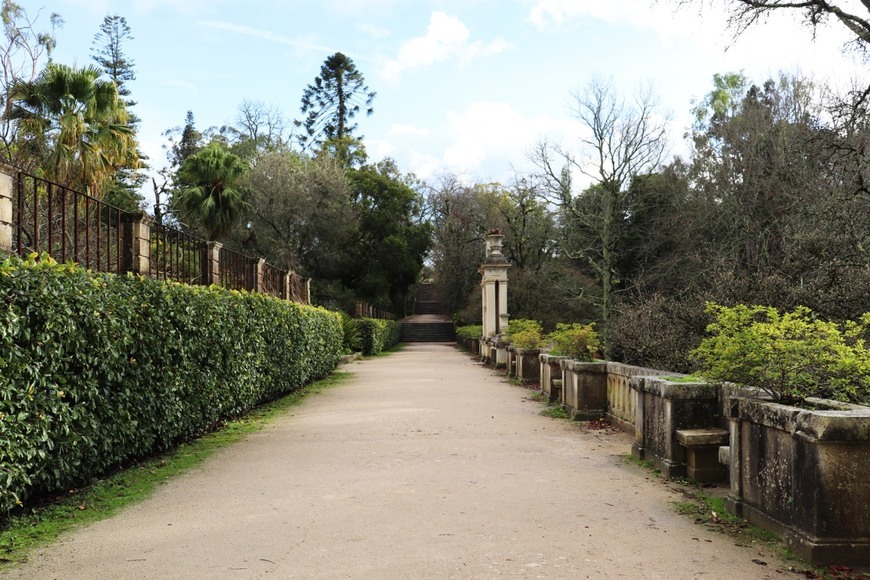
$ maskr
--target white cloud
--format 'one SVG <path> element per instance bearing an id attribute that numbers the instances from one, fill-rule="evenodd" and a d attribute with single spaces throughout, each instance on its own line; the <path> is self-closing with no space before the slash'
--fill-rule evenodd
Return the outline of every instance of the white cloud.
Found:
<path id="1" fill-rule="evenodd" d="M 393 136 L 425 137 L 429 137 L 430 133 L 429 129 L 416 127 L 411 125 L 399 124 L 394 124 L 388 131 L 388 135 Z"/>
<path id="2" fill-rule="evenodd" d="M 507 50 L 509 44 L 500 37 L 488 42 L 481 41 L 469 42 L 470 32 L 466 25 L 459 19 L 442 12 L 437 11 L 432 13 L 425 35 L 410 39 L 400 48 L 397 57 L 386 62 L 382 72 L 383 76 L 389 79 L 395 79 L 408 69 L 419 68 L 456 58 L 462 62 L 467 62 L 476 58 L 490 56 Z"/>
<path id="3" fill-rule="evenodd" d="M 474 174 L 494 170 L 497 166 L 502 175 L 490 177 L 503 180 L 511 167 L 520 170 L 528 166 L 526 153 L 536 142 L 545 137 L 556 139 L 570 139 L 576 137 L 580 130 L 575 119 L 552 117 L 542 113 L 526 118 L 507 103 L 482 101 L 471 104 L 463 113 L 448 112 L 447 128 L 450 134 L 451 144 L 443 151 L 443 164 L 453 169 Z"/>

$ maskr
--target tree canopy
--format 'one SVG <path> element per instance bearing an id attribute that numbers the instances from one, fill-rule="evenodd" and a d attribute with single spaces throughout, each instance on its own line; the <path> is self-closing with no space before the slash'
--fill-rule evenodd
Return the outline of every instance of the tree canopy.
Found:
<path id="1" fill-rule="evenodd" d="M 364 77 L 352 60 L 341 52 L 337 52 L 326 59 L 313 83 L 307 86 L 302 95 L 301 113 L 305 116 L 303 121 L 296 123 L 304 128 L 306 134 L 300 135 L 300 140 L 304 145 L 320 147 L 330 144 L 337 149 L 337 156 L 348 164 L 354 159 L 353 154 L 361 148 L 361 136 L 356 135 L 358 124 L 353 121 L 361 111 L 370 116 L 373 112 L 372 104 L 376 95 L 365 83 Z"/>

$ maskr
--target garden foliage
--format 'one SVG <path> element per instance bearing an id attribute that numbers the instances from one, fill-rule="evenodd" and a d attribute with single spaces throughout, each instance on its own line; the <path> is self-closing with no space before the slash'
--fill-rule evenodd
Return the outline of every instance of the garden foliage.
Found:
<path id="1" fill-rule="evenodd" d="M 398 322 L 394 320 L 388 320 L 368 318 L 357 319 L 361 345 L 363 354 L 367 356 L 376 355 L 398 343 L 400 338 L 400 327 Z"/>
<path id="2" fill-rule="evenodd" d="M 601 342 L 593 323 L 582 325 L 578 323 L 567 324 L 559 323 L 554 331 L 547 335 L 545 341 L 550 347 L 550 354 L 558 356 L 567 356 L 582 361 L 591 361 L 600 354 Z"/>
<path id="3" fill-rule="evenodd" d="M 504 340 L 515 347 L 525 349 L 536 349 L 541 346 L 543 338 L 543 328 L 541 322 L 535 320 L 525 319 L 516 319 L 510 321 L 507 329 L 504 335 Z"/>
<path id="4" fill-rule="evenodd" d="M 483 329 L 482 325 L 467 325 L 465 326 L 460 326 L 456 328 L 456 337 L 464 339 L 480 339 L 482 335 Z"/>
<path id="5" fill-rule="evenodd" d="M 742 386 L 759 388 L 781 403 L 798 403 L 810 396 L 864 404 L 870 403 L 870 352 L 866 344 L 870 323 L 870 313 L 865 314 L 859 322 L 848 322 L 842 325 L 818 319 L 804 306 L 784 313 L 773 307 L 740 305 L 728 307 L 710 303 L 707 308 L 717 319 L 707 327 L 711 335 L 703 340 L 693 355 L 700 365 L 700 374 L 711 380 L 732 382 Z"/>
<path id="6" fill-rule="evenodd" d="M 47 494 L 75 486 L 132 461 L 169 448 L 331 372 L 339 361 L 342 339 L 341 320 L 336 313 L 256 294 L 163 282 L 137 277 L 94 273 L 33 256 L 25 262 L 14 257 L 0 263 L 0 514 L 34 495 Z"/>

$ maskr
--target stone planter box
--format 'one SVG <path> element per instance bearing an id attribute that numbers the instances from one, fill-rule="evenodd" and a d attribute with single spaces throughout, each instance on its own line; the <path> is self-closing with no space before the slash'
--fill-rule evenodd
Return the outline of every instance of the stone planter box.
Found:
<path id="1" fill-rule="evenodd" d="M 561 401 L 573 419 L 586 420 L 600 419 L 605 415 L 608 403 L 607 394 L 607 362 L 583 362 L 570 359 L 562 359 L 560 363 L 563 380 Z"/>
<path id="2" fill-rule="evenodd" d="M 550 401 L 561 400 L 562 378 L 562 373 L 560 361 L 567 357 L 554 356 L 542 352 L 539 356 L 539 380 L 542 393 L 546 395 Z"/>
<path id="3" fill-rule="evenodd" d="M 870 565 L 870 408 L 819 400 L 809 400 L 821 410 L 807 410 L 757 399 L 735 398 L 728 405 L 731 432 L 730 453 L 731 490 L 725 505 L 730 512 L 779 535 L 791 550 L 814 564 Z"/>
<path id="4" fill-rule="evenodd" d="M 539 354 L 540 356 L 540 349 L 529 349 L 515 348 L 516 360 L 516 378 L 525 383 L 534 383 L 540 381 Z"/>
<path id="5" fill-rule="evenodd" d="M 507 345 L 500 340 L 498 336 L 494 338 L 481 338 L 481 356 L 484 361 L 498 369 L 503 369 L 507 367 Z"/>
<path id="6" fill-rule="evenodd" d="M 677 440 L 677 431 L 718 429 L 724 439 L 726 434 L 722 428 L 725 421 L 721 416 L 720 389 L 704 382 L 674 382 L 654 376 L 635 376 L 630 379 L 630 386 L 636 397 L 635 441 L 632 446 L 632 453 L 635 457 L 652 461 L 667 476 L 685 476 L 687 472 L 687 448 Z M 722 465 L 719 478 L 724 480 L 726 473 Z M 705 479 L 717 479 L 709 476 Z"/>

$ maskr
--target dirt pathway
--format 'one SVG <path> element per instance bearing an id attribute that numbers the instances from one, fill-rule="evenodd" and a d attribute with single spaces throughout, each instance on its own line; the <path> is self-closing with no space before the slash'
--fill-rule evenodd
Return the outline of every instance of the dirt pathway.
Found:
<path id="1" fill-rule="evenodd" d="M 502 576 L 538 578 L 784 578 L 769 558 L 767 567 L 753 563 L 758 554 L 675 513 L 668 503 L 677 497 L 665 485 L 620 459 L 631 449 L 628 436 L 581 430 L 577 424 L 539 416 L 540 404 L 523 399 L 528 392 L 508 384 L 449 345 L 416 344 L 388 357 L 354 363 L 347 368 L 355 378 L 310 400 L 270 426 L 211 458 L 200 468 L 163 486 L 153 497 L 113 518 L 79 531 L 31 557 L 29 564 L 7 572 L 11 578 L 487 578 Z"/>

